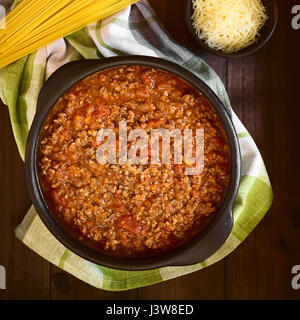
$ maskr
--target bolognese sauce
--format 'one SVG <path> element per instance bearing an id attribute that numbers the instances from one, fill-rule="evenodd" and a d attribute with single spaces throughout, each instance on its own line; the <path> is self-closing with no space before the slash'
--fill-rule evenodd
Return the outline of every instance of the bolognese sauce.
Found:
<path id="1" fill-rule="evenodd" d="M 226 135 L 221 121 L 215 110 L 205 96 L 190 84 L 173 74 L 155 68 L 138 66 L 124 66 L 101 71 L 82 80 L 66 92 L 58 101 L 44 122 L 39 140 L 37 165 L 40 183 L 46 201 L 58 220 L 75 230 L 81 240 L 88 241 L 108 254 L 126 257 L 141 257 L 149 255 L 155 255 L 172 250 L 194 237 L 210 220 L 221 205 L 227 190 L 230 176 L 230 151 Z M 96 154 L 99 145 L 97 134 L 100 129 L 113 129 L 117 136 L 119 130 L 118 122 L 126 120 L 128 129 L 144 129 L 149 135 L 152 128 L 178 129 L 182 131 L 187 128 L 204 130 L 204 169 L 201 174 L 188 176 L 185 171 L 185 163 L 175 164 L 172 158 L 169 164 L 103 164 L 97 163 Z"/>

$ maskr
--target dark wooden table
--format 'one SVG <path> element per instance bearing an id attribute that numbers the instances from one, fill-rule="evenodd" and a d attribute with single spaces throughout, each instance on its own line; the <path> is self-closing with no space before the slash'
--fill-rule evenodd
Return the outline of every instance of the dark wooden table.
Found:
<path id="1" fill-rule="evenodd" d="M 0 299 L 183 299 L 300 299 L 300 291 L 293 290 L 291 286 L 291 270 L 294 265 L 300 265 L 300 238 L 299 149 L 300 89 L 299 83 L 300 73 L 300 31 L 293 30 L 291 26 L 291 7 L 298 2 L 279 0 L 280 19 L 275 34 L 267 46 L 256 54 L 245 58 L 226 60 L 202 52 L 198 52 L 218 73 L 226 85 L 235 111 L 251 133 L 263 155 L 275 192 L 275 200 L 271 210 L 250 236 L 232 253 L 222 261 L 201 271 L 173 280 L 149 287 L 117 293 L 113 293 L 95 289 L 52 265 L 22 244 L 14 235 L 14 229 L 19 224 L 30 205 L 24 179 L 24 166 L 18 154 L 11 129 L 8 111 L 4 105 L 0 107 L 0 253 L 0 265 L 5 265 L 7 272 L 7 290 L 0 290 Z M 172 36 L 183 45 L 190 46 L 191 40 L 184 25 L 184 14 L 185 0 L 151 0 L 158 15 Z"/>

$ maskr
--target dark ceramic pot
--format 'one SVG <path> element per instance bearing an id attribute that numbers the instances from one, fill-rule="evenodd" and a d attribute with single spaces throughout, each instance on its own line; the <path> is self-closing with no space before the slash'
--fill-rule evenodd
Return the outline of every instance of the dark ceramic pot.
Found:
<path id="1" fill-rule="evenodd" d="M 51 233 L 66 247 L 83 258 L 100 265 L 111 268 L 127 270 L 146 270 L 169 266 L 181 266 L 195 264 L 205 260 L 217 251 L 224 243 L 230 234 L 233 224 L 233 207 L 239 186 L 241 161 L 238 139 L 228 111 L 219 99 L 207 85 L 191 72 L 180 66 L 171 62 L 157 58 L 140 56 L 127 56 L 93 60 L 84 60 L 68 63 L 56 71 L 46 82 L 40 92 L 37 105 L 37 111 L 29 133 L 26 149 L 26 159 L 25 163 L 27 184 L 34 207 L 42 220 Z M 43 123 L 49 112 L 63 94 L 78 82 L 90 75 L 99 71 L 124 65 L 141 65 L 155 67 L 177 75 L 201 91 L 207 98 L 215 109 L 223 123 L 229 142 L 231 153 L 231 175 L 228 190 L 222 205 L 208 225 L 191 241 L 174 251 L 154 257 L 139 259 L 130 259 L 120 258 L 104 254 L 84 244 L 65 230 L 57 220 L 48 207 L 39 184 L 36 165 L 38 137 Z"/>

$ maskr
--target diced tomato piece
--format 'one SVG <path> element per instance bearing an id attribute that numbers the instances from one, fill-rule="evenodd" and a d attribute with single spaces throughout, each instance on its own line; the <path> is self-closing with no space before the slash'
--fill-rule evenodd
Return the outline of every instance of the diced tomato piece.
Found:
<path id="1" fill-rule="evenodd" d="M 173 166 L 173 170 L 175 175 L 180 175 L 182 172 L 183 165 L 181 164 L 177 164 Z"/>
<path id="2" fill-rule="evenodd" d="M 143 72 L 140 76 L 141 81 L 148 86 L 149 86 L 150 89 L 153 89 L 155 86 L 155 80 L 153 79 L 149 73 L 150 72 Z"/>
<path id="3" fill-rule="evenodd" d="M 167 83 L 162 83 L 158 85 L 157 90 L 163 91 L 167 90 L 171 90 L 171 85 Z"/>
<path id="4" fill-rule="evenodd" d="M 140 233 L 142 229 L 142 225 L 137 221 L 136 221 L 134 217 L 130 215 L 124 215 L 121 219 L 119 223 L 119 227 L 123 229 L 131 232 L 136 234 Z"/>
<path id="5" fill-rule="evenodd" d="M 55 202 L 58 202 L 60 198 L 59 192 L 55 189 L 52 189 L 50 193 L 50 195 L 51 199 Z"/>
<path id="6" fill-rule="evenodd" d="M 119 200 L 119 194 L 116 192 L 114 192 L 114 196 L 116 200 Z"/>
<path id="7" fill-rule="evenodd" d="M 65 123 L 65 127 L 67 128 L 71 128 L 72 123 L 71 120 L 67 120 Z"/>
<path id="8" fill-rule="evenodd" d="M 165 124 L 165 123 L 164 119 L 152 119 L 154 120 L 149 120 L 148 122 L 148 126 L 151 128 L 159 128 Z"/>
<path id="9" fill-rule="evenodd" d="M 110 114 L 110 110 L 108 108 L 102 107 L 104 108 L 98 108 L 92 113 L 92 117 L 97 118 L 102 118 L 109 115 Z"/>
<path id="10" fill-rule="evenodd" d="M 71 139 L 72 135 L 72 133 L 70 129 L 66 128 L 62 130 L 61 133 L 62 137 L 66 140 Z"/>
<path id="11" fill-rule="evenodd" d="M 150 94 L 149 93 L 146 89 L 140 88 L 142 89 L 138 89 L 136 92 L 136 96 L 140 98 L 146 99 L 149 98 Z"/>
<path id="12" fill-rule="evenodd" d="M 84 124 L 84 120 L 83 116 L 79 115 L 80 114 L 75 114 L 73 117 L 73 124 L 76 129 L 78 129 L 82 128 Z"/>
<path id="13" fill-rule="evenodd" d="M 90 115 L 93 110 L 93 105 L 91 103 L 87 103 L 83 108 L 83 111 L 88 115 Z"/>
<path id="14" fill-rule="evenodd" d="M 215 144 L 215 146 L 219 147 L 223 147 L 225 144 L 226 143 L 224 139 L 220 137 L 216 137 L 218 136 L 214 137 L 211 138 L 213 143 Z"/>
<path id="15" fill-rule="evenodd" d="M 61 196 L 60 201 L 60 203 L 59 204 L 66 208 L 72 208 L 73 206 L 72 202 L 69 198 L 65 198 L 65 196 Z"/>
<path id="16" fill-rule="evenodd" d="M 101 98 L 97 97 L 99 98 L 95 98 L 95 100 L 94 100 L 97 107 L 101 107 L 105 106 L 105 101 Z"/>
<path id="17" fill-rule="evenodd" d="M 223 175 L 225 176 L 229 175 L 231 170 L 231 166 L 229 162 L 225 162 L 217 164 L 217 167 L 221 170 Z"/>
<path id="18" fill-rule="evenodd" d="M 120 212 L 127 212 L 127 208 L 123 205 L 119 203 L 115 203 L 112 205 L 112 209 L 115 211 Z"/>

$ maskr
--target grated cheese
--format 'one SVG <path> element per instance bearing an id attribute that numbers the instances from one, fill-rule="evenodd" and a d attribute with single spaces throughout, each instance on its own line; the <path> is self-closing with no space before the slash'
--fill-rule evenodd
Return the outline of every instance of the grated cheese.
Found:
<path id="1" fill-rule="evenodd" d="M 245 48 L 256 42 L 259 37 L 259 32 L 268 18 L 266 13 L 266 9 L 260 0 L 193 0 L 194 13 L 192 17 L 194 26 L 200 39 L 204 40 L 209 47 L 216 50 L 220 50 L 226 53 L 233 53 Z"/>

